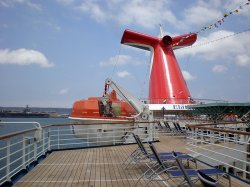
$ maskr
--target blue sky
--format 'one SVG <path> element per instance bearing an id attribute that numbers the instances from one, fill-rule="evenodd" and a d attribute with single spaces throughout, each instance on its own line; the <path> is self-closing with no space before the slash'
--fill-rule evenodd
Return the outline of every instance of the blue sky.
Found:
<path id="1" fill-rule="evenodd" d="M 245 5 L 249 0 L 192 0 L 188 1 L 172 0 L 83 0 L 0 0 L 0 106 L 23 106 L 27 105 L 41 107 L 71 107 L 74 101 L 92 96 L 101 96 L 104 89 L 104 82 L 107 77 L 111 77 L 123 87 L 138 97 L 146 98 L 148 93 L 148 85 L 150 54 L 144 51 L 121 45 L 120 40 L 125 29 L 130 29 L 155 36 L 159 36 L 159 23 L 163 26 L 165 33 L 172 36 L 198 31 L 204 27 L 214 23 L 223 18 L 223 14 L 238 9 L 239 12 L 226 17 L 223 24 L 199 33 L 197 41 L 191 48 L 185 48 L 174 51 L 193 98 L 208 99 L 219 99 L 242 102 L 250 102 L 250 31 L 235 35 L 235 33 L 249 29 L 250 24 L 250 5 Z M 224 37 L 228 38 L 215 41 Z"/>

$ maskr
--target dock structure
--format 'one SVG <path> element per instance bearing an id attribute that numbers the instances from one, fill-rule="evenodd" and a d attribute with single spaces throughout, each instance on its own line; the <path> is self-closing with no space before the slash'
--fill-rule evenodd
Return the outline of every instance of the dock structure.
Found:
<path id="1" fill-rule="evenodd" d="M 62 186 L 88 186 L 99 187 L 120 186 L 125 187 L 130 186 L 134 186 L 138 179 L 147 169 L 146 163 L 140 163 L 127 168 L 123 165 L 124 160 L 138 147 L 135 143 L 131 145 L 126 145 L 92 148 L 80 149 L 74 150 L 54 151 L 45 159 L 32 170 L 18 181 L 14 186 L 22 187 L 43 186 L 49 186 L 53 187 Z M 160 137 L 160 142 L 154 143 L 158 151 L 177 151 L 185 153 L 188 153 L 187 146 L 187 138 L 162 135 Z M 151 182 L 148 186 L 177 186 L 183 179 L 171 179 L 164 182 L 158 181 Z M 233 179 L 232 182 L 232 186 L 242 186 L 247 185 Z M 136 186 L 146 186 L 147 181 L 144 177 Z M 228 181 L 222 179 L 223 186 L 228 186 Z M 198 186 L 202 186 L 199 181 L 195 184 Z M 198 164 L 198 168 L 205 167 Z M 168 175 L 163 175 L 164 179 Z"/>

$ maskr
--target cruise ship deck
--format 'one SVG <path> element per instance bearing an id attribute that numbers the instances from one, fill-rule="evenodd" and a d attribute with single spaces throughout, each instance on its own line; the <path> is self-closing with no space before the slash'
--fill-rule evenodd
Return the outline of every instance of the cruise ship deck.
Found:
<path id="1" fill-rule="evenodd" d="M 144 162 L 137 164 L 133 167 L 126 168 L 123 164 L 124 160 L 138 147 L 136 143 L 132 145 L 127 145 L 104 147 L 80 149 L 74 150 L 54 151 L 33 169 L 18 181 L 14 186 L 22 187 L 35 186 L 80 186 L 106 187 L 111 186 L 134 186 L 141 175 L 146 171 L 147 167 Z M 154 143 L 158 151 L 176 151 L 188 153 L 187 146 L 187 139 L 182 137 L 173 136 L 169 136 L 163 133 L 160 137 L 160 142 Z M 148 184 L 150 186 L 177 186 L 183 179 L 171 179 L 164 182 L 160 181 L 154 181 Z M 232 186 L 248 186 L 248 185 L 232 178 Z M 144 186 L 148 182 L 144 177 L 136 186 Z M 224 186 L 228 186 L 228 182 L 226 179 L 222 179 L 221 184 Z M 198 181 L 196 186 L 202 186 Z M 198 165 L 198 169 L 205 166 Z M 167 176 L 162 175 L 162 179 Z M 190 164 L 191 168 L 192 164 Z"/>

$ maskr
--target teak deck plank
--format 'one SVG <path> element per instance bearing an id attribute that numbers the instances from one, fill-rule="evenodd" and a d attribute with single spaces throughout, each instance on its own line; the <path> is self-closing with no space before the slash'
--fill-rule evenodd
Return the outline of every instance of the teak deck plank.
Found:
<path id="1" fill-rule="evenodd" d="M 147 169 L 145 163 L 140 163 L 126 169 L 123 163 L 126 159 L 138 146 L 134 144 L 132 145 L 127 145 L 95 148 L 60 151 L 54 151 L 44 160 L 26 175 L 17 182 L 14 186 L 26 187 L 59 187 L 70 186 L 76 187 L 80 186 L 97 187 L 121 187 L 134 186 L 138 179 Z M 157 143 L 154 143 L 158 151 L 176 151 L 187 152 L 185 139 L 180 137 L 166 136 L 161 136 L 161 142 Z M 167 182 L 172 186 L 177 186 L 182 179 L 175 179 Z M 159 182 L 151 182 L 148 186 L 165 186 L 162 182 L 158 181 Z M 143 177 L 137 185 L 138 186 L 145 186 L 147 180 Z M 232 186 L 240 186 L 237 181 L 231 181 L 233 182 Z M 227 181 L 223 181 L 223 185 L 227 186 Z"/>
<path id="2" fill-rule="evenodd" d="M 85 173 L 83 180 L 83 186 L 86 187 L 84 186 L 89 186 L 89 181 L 91 174 L 91 166 L 92 165 L 88 164 L 92 162 L 91 158 L 92 160 L 92 150 L 89 150 L 88 153 L 88 159 L 85 161 L 88 161 L 84 164 L 86 164 Z"/>
<path id="3" fill-rule="evenodd" d="M 109 165 L 106 166 L 108 167 L 104 167 L 105 176 L 105 180 L 106 178 L 109 179 L 111 178 L 111 170 Z M 103 163 L 108 163 L 109 161 L 108 157 L 109 158 L 107 155 L 107 151 L 109 150 L 104 149 Z M 109 180 L 107 181 L 106 182 L 106 186 L 108 187 L 112 187 L 113 186 L 111 181 Z"/>
<path id="4" fill-rule="evenodd" d="M 67 155 L 63 163 L 58 168 L 59 172 L 58 170 L 56 177 L 54 178 L 53 176 L 53 181 L 55 181 L 55 183 L 54 187 L 59 187 L 64 184 L 65 186 L 64 177 L 68 171 L 69 173 L 70 171 L 71 158 L 70 154 L 71 156 L 70 152 L 71 154 L 70 150 L 67 154 Z M 57 155 L 60 157 L 61 154 Z"/>

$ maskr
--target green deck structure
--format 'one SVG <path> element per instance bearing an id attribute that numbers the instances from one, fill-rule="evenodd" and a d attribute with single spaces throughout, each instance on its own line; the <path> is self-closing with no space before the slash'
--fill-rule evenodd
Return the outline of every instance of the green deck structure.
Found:
<path id="1" fill-rule="evenodd" d="M 250 103 L 210 103 L 206 104 L 200 104 L 189 106 L 190 109 L 192 109 L 192 113 L 195 114 L 199 115 L 201 114 L 210 116 L 213 119 L 220 119 L 227 115 L 233 114 L 238 116 L 238 118 L 241 118 L 242 116 L 250 114 Z"/>

